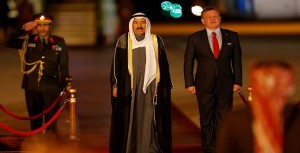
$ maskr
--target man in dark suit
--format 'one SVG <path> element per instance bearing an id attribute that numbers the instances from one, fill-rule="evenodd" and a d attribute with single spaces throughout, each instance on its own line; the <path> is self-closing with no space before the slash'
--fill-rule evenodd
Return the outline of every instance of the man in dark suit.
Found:
<path id="1" fill-rule="evenodd" d="M 30 117 L 41 113 L 53 103 L 59 95 L 61 91 L 66 85 L 65 78 L 69 76 L 68 65 L 68 51 L 64 39 L 60 37 L 50 34 L 52 26 L 53 17 L 47 14 L 40 13 L 33 16 L 33 20 L 24 24 L 21 28 L 15 30 L 9 37 L 5 45 L 9 47 L 19 49 L 22 65 L 21 70 L 24 75 L 23 77 L 22 88 L 25 89 L 25 93 L 26 105 Z M 39 128 L 43 125 L 43 118 L 39 118 L 30 121 L 32 130 Z M 45 122 L 49 121 L 58 109 L 60 105 L 56 105 L 49 113 L 45 115 Z M 46 129 L 56 133 L 56 122 L 54 122 Z"/>
<path id="2" fill-rule="evenodd" d="M 221 121 L 226 113 L 232 109 L 233 101 L 233 92 L 239 90 L 242 85 L 242 53 L 239 40 L 237 33 L 229 30 L 220 28 L 221 18 L 219 11 L 211 6 L 204 8 L 201 14 L 202 19 L 201 20 L 205 27 L 205 29 L 194 33 L 189 36 L 185 52 L 184 61 L 184 68 L 185 88 L 192 94 L 196 94 L 200 116 L 202 148 L 204 153 L 210 153 L 215 151 L 216 131 L 218 128 Z M 196 74 L 194 76 L 194 63 L 195 59 L 197 62 Z"/>

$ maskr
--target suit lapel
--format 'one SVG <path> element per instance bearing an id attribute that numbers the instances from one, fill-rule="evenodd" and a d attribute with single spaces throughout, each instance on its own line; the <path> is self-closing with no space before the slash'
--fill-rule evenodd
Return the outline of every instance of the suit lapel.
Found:
<path id="1" fill-rule="evenodd" d="M 206 52 L 207 52 L 207 53 L 210 57 L 215 58 L 212 50 L 210 46 L 206 29 L 204 29 L 200 34 L 200 40 L 201 38 L 200 42 L 203 42 L 200 44 L 204 46 L 204 48 L 208 48 L 204 51 Z"/>
<path id="2" fill-rule="evenodd" d="M 222 41 L 222 45 L 220 51 L 220 55 L 219 55 L 220 57 L 226 48 L 228 44 L 228 34 L 225 30 L 221 29 Z"/>

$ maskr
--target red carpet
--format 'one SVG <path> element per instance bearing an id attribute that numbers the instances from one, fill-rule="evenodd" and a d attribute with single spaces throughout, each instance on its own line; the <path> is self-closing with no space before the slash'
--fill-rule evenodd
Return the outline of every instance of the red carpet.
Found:
<path id="1" fill-rule="evenodd" d="M 29 137 L 25 137 L 10 135 L 2 135 L 0 138 L 0 151 L 12 151 L 17 152 L 21 150 L 21 146 L 23 148 L 25 143 L 25 148 L 31 148 L 29 147 L 35 148 L 35 146 L 43 146 L 47 148 L 54 146 L 53 149 L 58 149 L 60 148 L 55 146 L 59 145 L 64 144 L 65 148 L 74 148 L 74 146 L 80 150 L 84 150 L 87 153 L 108 153 L 108 148 L 102 146 L 101 148 L 97 147 L 89 147 L 81 145 L 80 141 L 74 143 L 69 141 L 66 136 L 62 138 L 56 137 L 49 137 L 41 135 L 37 136 Z M 172 133 L 173 153 L 201 153 L 200 134 L 200 129 L 195 125 L 175 107 L 172 107 Z M 104 136 L 107 141 L 109 136 Z M 28 149 L 29 152 L 32 149 Z"/>
<path id="2" fill-rule="evenodd" d="M 172 107 L 172 127 L 173 147 L 173 153 L 201 153 L 201 144 L 200 133 L 200 129 L 186 117 L 183 113 L 179 111 L 179 109 L 173 106 Z"/>

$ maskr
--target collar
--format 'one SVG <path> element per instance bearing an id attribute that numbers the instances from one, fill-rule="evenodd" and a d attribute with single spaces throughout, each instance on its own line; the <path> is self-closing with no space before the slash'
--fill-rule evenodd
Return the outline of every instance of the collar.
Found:
<path id="1" fill-rule="evenodd" d="M 216 35 L 219 36 L 221 35 L 221 31 L 220 28 L 218 28 L 214 31 L 210 30 L 211 29 L 206 29 L 208 37 L 209 36 L 211 36 L 212 32 L 216 32 Z"/>
<path id="2" fill-rule="evenodd" d="M 54 43 L 54 38 L 49 35 L 45 37 L 44 38 L 46 40 L 46 43 L 51 42 L 49 43 Z M 41 37 L 37 35 L 34 37 L 34 41 L 37 42 L 39 40 L 41 40 L 44 39 Z"/>
<path id="3" fill-rule="evenodd" d="M 41 40 L 45 39 L 46 43 L 48 43 L 49 35 L 45 37 L 40 37 L 39 35 L 40 40 Z"/>
<path id="4" fill-rule="evenodd" d="M 135 36 L 138 42 L 139 41 L 140 41 L 144 39 L 145 37 L 145 35 L 137 36 L 136 34 Z"/>

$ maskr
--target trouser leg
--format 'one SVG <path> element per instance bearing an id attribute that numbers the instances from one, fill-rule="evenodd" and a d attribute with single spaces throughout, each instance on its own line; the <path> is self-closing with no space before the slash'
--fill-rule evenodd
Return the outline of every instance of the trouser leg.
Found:
<path id="1" fill-rule="evenodd" d="M 46 109 L 50 107 L 55 101 L 59 95 L 59 93 L 43 93 L 44 97 L 44 101 L 45 105 L 44 109 Z M 49 122 L 58 110 L 59 108 L 59 103 L 53 107 L 53 110 L 52 108 L 50 112 L 45 115 L 45 123 Z M 54 122 L 47 127 L 47 131 L 56 133 L 57 131 L 57 124 L 56 119 Z"/>
<path id="2" fill-rule="evenodd" d="M 25 96 L 27 109 L 29 116 L 33 116 L 39 114 L 43 112 L 43 100 L 42 96 L 38 91 L 34 90 L 25 90 Z M 33 130 L 37 129 L 41 127 L 43 123 L 43 117 L 38 118 L 33 120 L 30 120 L 31 130 Z"/>
<path id="3" fill-rule="evenodd" d="M 213 153 L 215 149 L 215 139 L 216 135 L 215 132 L 214 113 L 214 105 L 215 97 L 214 99 L 213 95 L 205 95 L 203 96 L 197 96 L 199 112 L 200 113 L 200 117 L 201 135 L 201 144 L 203 152 L 204 153 Z"/>
<path id="4" fill-rule="evenodd" d="M 215 148 L 218 130 L 219 129 L 223 119 L 228 112 L 232 110 L 233 99 L 233 95 L 231 94 L 220 94 L 214 93 L 216 94 L 197 96 L 199 111 L 200 115 L 201 133 L 201 140 L 202 148 L 204 153 L 211 153 L 215 152 Z"/>
<path id="5" fill-rule="evenodd" d="M 233 94 L 218 94 L 217 97 L 218 97 L 217 100 L 215 108 L 216 108 L 215 113 L 216 111 L 215 115 L 215 119 L 217 131 L 222 126 L 222 122 L 224 118 L 227 114 L 228 112 L 232 111 L 233 105 Z"/>

